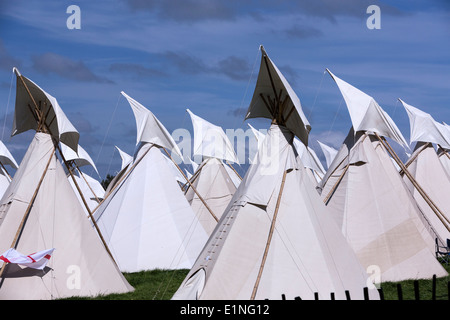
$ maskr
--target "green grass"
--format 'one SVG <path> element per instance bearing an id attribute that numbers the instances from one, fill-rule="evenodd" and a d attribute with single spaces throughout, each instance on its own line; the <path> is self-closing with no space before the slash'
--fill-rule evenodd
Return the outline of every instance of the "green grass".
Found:
<path id="1" fill-rule="evenodd" d="M 383 291 L 385 300 L 399 300 L 398 296 L 397 285 L 400 284 L 402 290 L 403 296 L 403 300 L 415 300 L 414 280 L 405 280 L 407 281 L 395 282 L 387 282 L 380 284 Z M 448 300 L 448 283 L 450 280 L 450 276 L 445 276 L 447 277 L 436 278 L 436 300 Z M 419 294 L 419 300 L 432 300 L 432 280 L 418 280 Z M 443 265 L 450 275 L 450 265 L 445 265 Z"/>
<path id="2" fill-rule="evenodd" d="M 185 269 L 181 270 L 158 270 L 145 271 L 134 273 L 124 273 L 124 276 L 135 290 L 133 292 L 122 294 L 113 294 L 100 296 L 93 298 L 75 297 L 70 299 L 83 300 L 170 300 L 172 296 L 186 276 L 189 270 Z M 385 300 L 398 300 L 397 284 L 400 284 L 403 292 L 403 300 L 415 300 L 414 283 L 414 279 L 400 282 L 386 282 L 381 284 Z M 450 280 L 450 276 L 437 278 L 436 283 L 436 300 L 448 300 L 448 289 L 447 285 Z M 420 300 L 431 300 L 432 296 L 432 279 L 428 280 L 418 280 L 420 297 Z M 449 274 L 450 274 L 450 266 L 443 265 Z"/>
<path id="3" fill-rule="evenodd" d="M 72 300 L 151 300 L 170 300 L 172 296 L 186 276 L 189 270 L 185 269 L 177 270 L 164 270 L 156 269 L 154 270 L 137 272 L 135 273 L 123 273 L 129 284 L 135 288 L 133 292 L 122 294 L 115 294 L 103 295 L 92 298 L 78 297 L 69 298 Z"/>

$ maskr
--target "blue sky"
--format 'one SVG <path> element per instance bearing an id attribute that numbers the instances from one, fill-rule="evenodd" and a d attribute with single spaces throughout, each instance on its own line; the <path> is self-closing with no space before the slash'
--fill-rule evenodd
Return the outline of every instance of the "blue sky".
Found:
<path id="1" fill-rule="evenodd" d="M 395 121 L 405 137 L 409 142 L 409 123 L 407 115 L 397 98 L 430 113 L 438 121 L 450 122 L 449 96 L 450 91 L 450 6 L 446 0 L 411 1 L 321 0 L 317 1 L 185 0 L 45 1 L 0 1 L 0 130 L 4 142 L 20 163 L 32 137 L 32 132 L 10 137 L 15 95 L 15 80 L 12 76 L 12 67 L 17 66 L 21 72 L 57 98 L 62 108 L 80 133 L 80 143 L 95 161 L 102 178 L 120 168 L 120 156 L 114 149 L 115 145 L 128 153 L 133 154 L 136 136 L 135 121 L 130 107 L 120 94 L 122 90 L 151 110 L 171 132 L 178 128 L 193 129 L 186 109 L 225 129 L 249 128 L 243 119 L 255 85 L 260 59 L 259 45 L 264 45 L 266 51 L 288 80 L 299 97 L 311 125 L 310 144 L 322 159 L 322 154 L 317 145 L 318 140 L 339 148 L 352 123 L 337 86 L 328 74 L 323 73 L 328 67 L 334 74 L 372 96 Z M 377 4 L 381 10 L 381 29 L 369 30 L 366 25 L 368 5 Z M 65 23 L 70 16 L 65 9 L 73 3 L 81 8 L 81 29 L 69 30 Z M 268 129 L 268 120 L 251 120 L 250 124 L 259 129 Z"/>

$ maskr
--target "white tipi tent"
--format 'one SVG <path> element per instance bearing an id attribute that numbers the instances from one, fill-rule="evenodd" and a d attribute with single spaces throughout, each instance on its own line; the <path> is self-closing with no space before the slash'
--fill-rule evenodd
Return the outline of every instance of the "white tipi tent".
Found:
<path id="1" fill-rule="evenodd" d="M 133 272 L 158 268 L 167 269 L 190 268 L 201 249 L 207 240 L 207 235 L 199 225 L 195 215 L 174 178 L 173 173 L 159 148 L 164 148 L 176 152 L 181 156 L 179 149 L 166 129 L 152 113 L 138 102 L 122 92 L 132 109 L 136 119 L 138 136 L 137 140 L 138 146 L 132 162 L 125 167 L 121 176 L 107 192 L 105 199 L 94 213 L 94 217 L 98 224 L 113 255 L 122 271 Z"/>
<path id="2" fill-rule="evenodd" d="M 250 167 L 213 233 L 194 265 L 172 299 L 280 299 L 283 293 L 289 299 L 299 296 L 303 299 L 313 299 L 316 291 L 321 299 L 330 299 L 330 293 L 335 293 L 337 299 L 345 299 L 345 289 L 350 292 L 352 299 L 363 299 L 363 289 L 367 284 L 367 275 L 335 223 L 329 216 L 294 150 L 293 144 L 294 130 L 306 143 L 310 125 L 302 113 L 299 99 L 261 46 L 262 59 L 254 96 L 249 108 L 250 114 L 265 114 L 263 110 L 267 108 L 273 123 L 258 152 L 256 160 Z M 274 100 L 275 96 L 280 98 L 272 109 L 262 101 L 268 99 Z M 377 298 L 379 293 L 375 290 L 368 290 L 372 299 Z M 291 116 L 297 121 L 289 121 Z"/>
<path id="3" fill-rule="evenodd" d="M 381 281 L 398 281 L 407 279 L 430 278 L 434 275 L 442 276 L 448 274 L 434 257 L 434 243 L 425 220 L 418 207 L 390 159 L 384 146 L 385 141 L 377 138 L 381 135 L 389 137 L 407 147 L 406 141 L 392 120 L 381 108 L 374 99 L 329 72 L 337 84 L 346 101 L 353 125 L 346 140 L 339 151 L 319 186 L 322 198 L 326 204 L 330 215 L 335 218 L 343 233 L 364 267 L 377 266 L 379 270 Z"/>
<path id="4" fill-rule="evenodd" d="M 55 154 L 64 128 L 70 128 L 75 137 L 65 130 L 66 140 L 72 146 L 76 148 L 78 134 L 60 108 L 56 100 L 31 81 L 23 76 L 15 69 L 17 77 L 17 86 L 15 116 L 15 133 L 27 131 L 20 125 L 23 116 L 35 119 L 35 126 L 28 122 L 29 128 L 37 131 L 12 181 L 0 203 L 0 252 L 4 253 L 13 249 L 22 254 L 26 255 L 49 249 L 54 251 L 44 269 L 36 269 L 32 266 L 4 262 L 1 270 L 0 299 L 50 299 L 74 296 L 93 296 L 101 294 L 129 292 L 133 289 L 120 272 L 97 233 L 86 218 L 79 202 L 66 178 L 65 172 Z M 57 123 L 57 126 L 48 125 L 50 122 Z"/>
<path id="5" fill-rule="evenodd" d="M 449 195 L 450 185 L 450 180 L 434 148 L 433 143 L 445 149 L 450 148 L 450 142 L 446 138 L 446 129 L 443 124 L 438 123 L 433 119 L 431 115 L 400 100 L 408 114 L 410 121 L 410 143 L 416 142 L 414 152 L 405 164 L 408 170 L 428 197 L 423 197 L 418 190 L 405 175 L 404 178 L 405 182 L 419 205 L 436 232 L 438 241 L 440 245 L 446 245 L 446 240 L 450 238 L 450 199 Z"/>
<path id="6" fill-rule="evenodd" d="M 186 188 L 185 195 L 192 208 L 208 235 L 212 233 L 237 188 L 236 184 L 239 185 L 240 179 L 237 175 L 225 162 L 238 162 L 235 152 L 230 142 L 222 128 L 211 123 L 194 114 L 188 109 L 187 111 L 191 118 L 194 130 L 194 145 L 193 158 L 201 157 L 203 160 L 199 165 L 191 178 Z"/>

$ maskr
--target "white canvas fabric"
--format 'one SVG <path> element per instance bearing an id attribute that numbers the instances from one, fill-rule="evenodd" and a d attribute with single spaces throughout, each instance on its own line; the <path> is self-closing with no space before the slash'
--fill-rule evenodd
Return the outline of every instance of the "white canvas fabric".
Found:
<path id="1" fill-rule="evenodd" d="M 228 165 L 222 162 L 223 164 L 223 166 L 228 174 L 229 179 L 230 178 L 234 185 L 236 189 L 237 189 L 239 185 L 242 180 L 242 178 L 237 172 L 234 168 L 232 168 L 230 164 Z"/>
<path id="2" fill-rule="evenodd" d="M 17 68 L 13 68 L 17 78 L 16 87 L 16 100 L 13 125 L 12 130 L 12 136 L 13 136 L 32 129 L 36 130 L 38 123 L 29 109 L 28 105 L 34 108 L 33 100 L 30 97 L 27 90 L 22 82 L 22 79 L 33 97 L 34 100 L 38 105 L 46 116 L 46 122 L 50 129 L 53 137 L 58 141 L 62 142 L 71 148 L 76 152 L 78 147 L 79 136 L 78 132 L 68 119 L 59 105 L 58 101 L 52 96 L 43 90 L 34 82 L 20 74 Z"/>
<path id="3" fill-rule="evenodd" d="M 221 160 L 214 158 L 206 158 L 199 167 L 199 171 L 194 174 L 190 181 L 203 200 L 201 200 L 190 185 L 186 185 L 186 191 L 185 195 L 197 217 L 201 225 L 209 236 L 217 225 L 217 221 L 222 215 L 237 188 L 226 170 L 227 166 Z M 214 215 L 214 217 L 209 211 L 204 204 L 204 200 Z"/>
<path id="4" fill-rule="evenodd" d="M 450 179 L 450 152 L 449 154 L 450 149 L 445 149 L 443 150 L 439 148 L 437 151 L 439 159 L 449 179 Z"/>
<path id="5" fill-rule="evenodd" d="M 163 156 L 169 168 L 171 169 L 174 179 L 182 184 L 184 184 L 187 182 L 186 179 L 180 171 L 175 164 L 168 156 L 164 155 Z"/>
<path id="6" fill-rule="evenodd" d="M 285 119 L 286 119 L 285 126 L 295 134 L 305 145 L 308 145 L 308 135 L 311 129 L 309 122 L 303 112 L 299 98 L 290 85 L 284 76 L 269 57 L 264 48 L 260 45 L 261 55 L 261 62 L 256 85 L 245 119 L 258 118 L 258 117 L 267 118 L 272 120 L 274 117 L 273 112 L 269 111 L 261 95 L 267 100 L 267 95 L 274 99 L 275 95 L 278 97 L 281 89 L 280 101 L 286 101 L 282 112 Z M 275 93 L 271 83 L 274 84 L 276 92 Z"/>
<path id="7" fill-rule="evenodd" d="M 34 270 L 13 265 L 6 265 L 0 290 L 0 299 L 52 299 L 76 296 L 92 296 L 113 293 L 124 293 L 133 290 L 121 273 L 103 245 L 95 229 L 91 226 L 67 180 L 63 169 L 55 154 L 53 142 L 49 134 L 37 132 L 0 204 L 0 253 L 11 248 L 13 240 L 41 178 L 45 174 L 37 193 L 27 219 L 14 250 L 24 253 L 37 252 L 46 248 L 56 248 L 45 270 Z"/>
<path id="8" fill-rule="evenodd" d="M 16 170 L 18 167 L 18 165 L 14 158 L 9 151 L 2 141 L 0 141 L 0 162 L 2 165 L 0 168 L 0 200 L 3 195 L 5 191 L 8 187 L 11 181 L 11 175 L 12 173 L 4 166 L 9 166 L 14 169 Z"/>
<path id="9" fill-rule="evenodd" d="M 437 148 L 439 149 L 437 150 L 439 158 L 449 178 L 450 178 L 450 156 L 449 151 L 450 153 L 450 148 L 446 149 L 448 148 L 442 146 Z M 446 140 L 450 140 L 450 126 L 448 126 L 444 121 L 443 123 L 445 130 L 446 128 L 445 134 Z"/>
<path id="10" fill-rule="evenodd" d="M 207 240 L 207 235 L 201 227 L 194 213 L 173 176 L 173 172 L 168 166 L 163 154 L 156 146 L 145 142 L 138 151 L 132 164 L 111 191 L 95 212 L 94 217 L 121 271 L 126 272 L 133 272 L 158 268 L 165 269 L 171 269 L 190 268 L 201 249 Z"/>
<path id="11" fill-rule="evenodd" d="M 91 212 L 98 206 L 100 202 L 105 196 L 105 191 L 99 181 L 86 174 L 87 173 L 74 172 L 73 175 L 78 187 L 75 184 L 71 176 L 68 174 L 67 178 L 83 209 L 89 217 L 89 213 L 86 207 L 80 194 L 80 192 L 83 196 Z"/>
<path id="12" fill-rule="evenodd" d="M 402 176 L 405 182 L 412 194 L 435 231 L 437 235 L 440 245 L 446 245 L 446 239 L 450 239 L 450 200 L 448 196 L 448 190 L 450 190 L 450 181 L 444 168 L 437 155 L 433 146 L 429 143 L 418 143 L 415 150 L 410 159 L 406 164 L 408 170 L 426 194 L 438 208 L 440 212 L 435 212 L 411 182 L 406 175 Z"/>
<path id="13" fill-rule="evenodd" d="M 172 299 L 211 299 L 248 300 L 252 297 L 254 285 L 258 282 L 255 299 L 280 299 L 283 293 L 289 299 L 299 296 L 303 299 L 314 299 L 314 292 L 318 292 L 320 299 L 330 299 L 330 293 L 334 292 L 337 299 L 345 299 L 345 290 L 349 290 L 352 299 L 363 299 L 363 288 L 367 286 L 367 274 L 350 248 L 335 222 L 331 219 L 294 151 L 292 144 L 293 135 L 288 129 L 273 124 L 258 152 L 257 161 L 251 165 L 220 221 L 194 265 Z M 370 290 L 370 299 L 377 299 L 379 293 L 375 290 Z M 273 233 L 269 246 L 268 241 L 272 223 L 274 223 Z M 262 263 L 266 247 L 268 247 L 264 265 Z M 283 188 L 281 187 L 284 172 L 286 172 Z M 262 265 L 262 273 L 258 280 L 258 274 Z M 277 215 L 274 222 L 275 211 Z"/>
<path id="14" fill-rule="evenodd" d="M 193 113 L 188 109 L 187 109 L 192 121 L 194 133 L 193 157 L 199 156 L 202 157 L 208 157 L 215 158 L 235 163 L 239 162 L 232 145 L 222 128 L 209 122 Z"/>
<path id="15" fill-rule="evenodd" d="M 326 69 L 337 85 L 346 103 L 350 116 L 355 133 L 362 131 L 377 132 L 380 136 L 389 137 L 404 147 L 409 148 L 405 139 L 396 125 L 390 117 L 379 105 L 373 98 L 365 93 L 332 74 L 328 69 Z"/>
<path id="16" fill-rule="evenodd" d="M 132 162 L 133 158 L 133 157 L 122 150 L 119 147 L 115 146 L 116 150 L 117 149 L 122 160 L 121 165 L 121 170 L 123 170 L 128 164 Z"/>
<path id="17" fill-rule="evenodd" d="M 438 156 L 432 144 L 436 144 L 445 150 L 450 146 L 448 131 L 444 124 L 437 123 L 430 114 L 410 105 L 399 99 L 403 105 L 408 115 L 410 122 L 410 142 L 413 143 L 417 141 L 414 152 L 410 157 L 406 164 L 408 170 L 425 193 L 431 202 L 439 209 L 435 212 L 405 174 L 403 177 L 406 184 L 424 213 L 436 232 L 441 245 L 446 245 L 446 239 L 450 238 L 450 202 L 447 193 L 450 187 L 450 181 L 445 168 L 439 160 Z"/>
<path id="18" fill-rule="evenodd" d="M 105 197 L 107 197 L 110 193 L 114 187 L 116 183 L 122 179 L 122 178 L 126 173 L 128 169 L 132 164 L 133 160 L 133 157 L 124 152 L 116 146 L 116 148 L 119 152 L 122 161 L 121 164 L 121 168 L 110 182 L 107 187 L 105 191 Z"/>
<path id="19" fill-rule="evenodd" d="M 0 198 L 1 198 L 8 187 L 11 181 L 10 177 L 8 175 L 3 169 L 4 168 L 0 168 Z"/>
<path id="20" fill-rule="evenodd" d="M 324 155 L 326 160 L 326 164 L 327 168 L 329 168 L 336 155 L 338 152 L 338 150 L 334 149 L 334 148 L 323 143 L 319 141 L 317 141 Z"/>
<path id="21" fill-rule="evenodd" d="M 294 145 L 297 152 L 305 168 L 310 169 L 308 173 L 312 174 L 312 176 L 314 183 L 320 182 L 324 175 L 325 175 L 326 171 L 321 163 L 314 150 L 310 147 L 305 145 L 298 139 L 294 138 Z"/>
<path id="22" fill-rule="evenodd" d="M 301 163 L 308 169 L 307 173 L 311 178 L 315 185 L 322 179 L 326 172 L 316 154 L 313 149 L 304 145 L 301 141 L 296 138 L 294 138 L 293 142 L 297 153 L 301 160 Z M 259 149 L 262 144 L 266 135 L 249 125 L 256 139 L 257 139 L 258 147 Z"/>
<path id="23" fill-rule="evenodd" d="M 8 149 L 1 140 L 0 143 L 0 162 L 5 166 L 9 165 L 10 166 L 14 169 L 18 169 L 18 165 L 16 161 Z"/>
<path id="24" fill-rule="evenodd" d="M 148 142 L 165 148 L 169 151 L 172 151 L 182 157 L 181 152 L 169 132 L 151 111 L 122 91 L 121 94 L 126 98 L 132 109 L 135 117 L 137 129 L 137 137 L 136 144 Z"/>
<path id="25" fill-rule="evenodd" d="M 66 161 L 73 161 L 76 165 L 78 167 L 88 166 L 92 166 L 98 175 L 98 171 L 93 160 L 92 159 L 85 149 L 78 145 L 77 152 L 76 152 L 63 143 L 61 143 L 60 147 Z"/>
<path id="26" fill-rule="evenodd" d="M 185 195 L 202 226 L 209 236 L 212 232 L 240 182 L 240 177 L 225 162 L 232 162 L 237 163 L 238 159 L 231 143 L 222 128 L 211 123 L 196 115 L 187 109 L 192 121 L 194 132 L 194 137 L 193 158 L 200 156 L 203 160 L 197 168 L 186 187 L 185 191 Z"/>
<path id="27" fill-rule="evenodd" d="M 72 173 L 74 178 L 68 173 L 67 178 L 81 204 L 82 207 L 86 214 L 89 215 L 88 209 L 86 207 L 87 204 L 91 212 L 97 207 L 99 203 L 104 197 L 105 191 L 98 180 L 81 171 L 80 167 L 90 166 L 94 168 L 95 172 L 99 175 L 94 162 L 88 153 L 79 144 L 76 152 L 63 143 L 61 143 L 60 147 L 65 159 L 68 163 L 73 162 Z"/>
<path id="28" fill-rule="evenodd" d="M 364 267 L 376 266 L 379 270 L 382 281 L 399 281 L 411 279 L 431 278 L 434 274 L 444 277 L 447 273 L 436 259 L 434 255 L 434 239 L 431 235 L 429 225 L 399 175 L 386 152 L 376 138 L 372 135 L 361 133 L 355 136 L 351 129 L 347 138 L 328 171 L 326 176 L 319 185 L 322 199 L 326 202 L 329 215 L 333 217 Z"/>
<path id="29" fill-rule="evenodd" d="M 410 105 L 399 99 L 406 111 L 408 115 L 410 122 L 410 143 L 419 142 L 429 142 L 437 144 L 445 148 L 450 149 L 450 136 L 446 127 L 442 124 L 436 122 L 430 114 Z"/>

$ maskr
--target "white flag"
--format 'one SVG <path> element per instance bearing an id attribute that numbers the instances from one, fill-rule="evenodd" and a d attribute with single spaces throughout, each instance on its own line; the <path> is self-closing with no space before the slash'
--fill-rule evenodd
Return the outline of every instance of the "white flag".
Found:
<path id="1" fill-rule="evenodd" d="M 54 248 L 42 251 L 28 255 L 25 255 L 19 252 L 12 248 L 3 253 L 0 257 L 0 261 L 1 260 L 7 263 L 13 263 L 18 264 L 35 269 L 40 269 L 40 270 L 44 269 L 52 254 L 54 250 Z"/>

